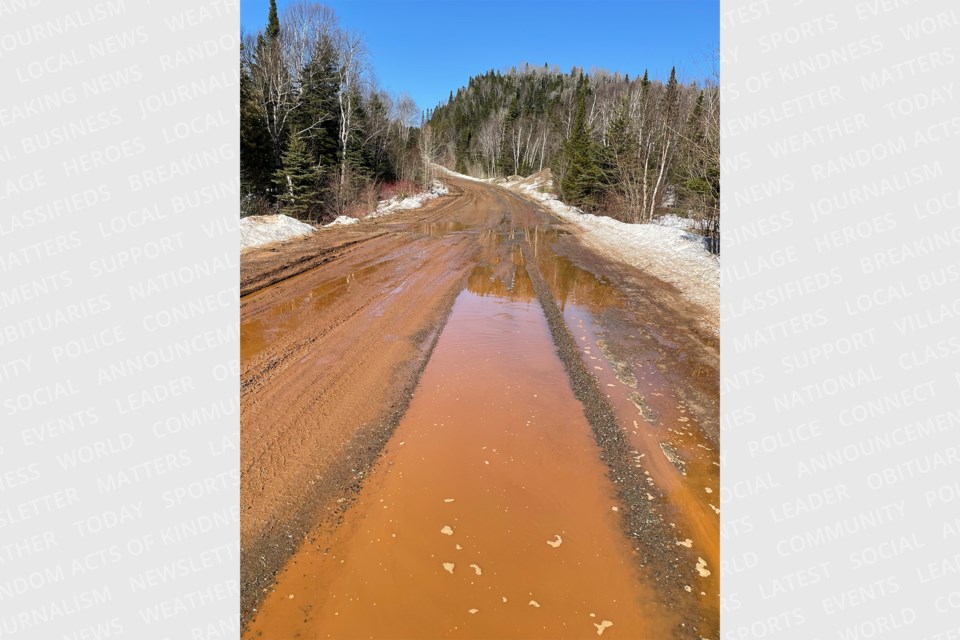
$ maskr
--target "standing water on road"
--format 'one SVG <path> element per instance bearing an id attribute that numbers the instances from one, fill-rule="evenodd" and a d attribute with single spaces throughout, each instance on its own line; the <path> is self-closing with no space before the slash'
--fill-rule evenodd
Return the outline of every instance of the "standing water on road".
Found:
<path id="1" fill-rule="evenodd" d="M 612 638 L 666 638 L 676 623 L 637 568 L 630 543 L 622 533 L 615 494 L 580 403 L 575 398 L 517 247 L 508 248 L 494 238 L 496 257 L 475 269 L 455 304 L 408 409 L 381 458 L 338 528 L 315 532 L 289 562 L 244 637 L 296 638 L 580 638 L 601 635 Z"/>

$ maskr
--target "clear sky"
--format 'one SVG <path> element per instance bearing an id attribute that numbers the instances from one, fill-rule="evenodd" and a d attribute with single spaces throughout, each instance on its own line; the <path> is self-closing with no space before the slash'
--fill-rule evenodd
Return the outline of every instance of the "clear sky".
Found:
<path id="1" fill-rule="evenodd" d="M 676 66 L 680 80 L 698 80 L 710 74 L 709 52 L 719 46 L 719 0 L 380 0 L 328 0 L 320 3 L 334 8 L 343 27 L 363 35 L 379 84 L 394 95 L 406 91 L 423 111 L 447 100 L 450 91 L 466 85 L 470 76 L 527 62 L 538 65 L 548 63 L 568 72 L 573 65 L 589 70 L 595 66 L 636 76 L 648 68 L 651 78 L 667 79 L 671 66 Z M 255 32 L 266 23 L 269 0 L 241 0 L 241 25 L 246 32 Z M 281 16 L 286 0 L 278 0 Z"/>

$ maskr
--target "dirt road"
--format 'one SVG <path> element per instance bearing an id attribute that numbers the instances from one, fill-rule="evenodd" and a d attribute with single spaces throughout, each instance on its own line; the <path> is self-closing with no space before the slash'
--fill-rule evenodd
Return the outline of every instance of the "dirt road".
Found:
<path id="1" fill-rule="evenodd" d="M 703 311 L 660 280 L 595 254 L 578 244 L 576 231 L 510 191 L 482 183 L 450 179 L 451 194 L 422 208 L 243 255 L 241 267 L 241 547 L 242 612 L 246 637 L 417 638 L 647 637 L 712 638 L 719 637 L 719 489 L 718 342 L 702 322 Z"/>

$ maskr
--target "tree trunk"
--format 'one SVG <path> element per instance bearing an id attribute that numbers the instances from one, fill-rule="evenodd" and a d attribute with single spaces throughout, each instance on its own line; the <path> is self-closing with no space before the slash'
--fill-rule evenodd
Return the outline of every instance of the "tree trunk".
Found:
<path id="1" fill-rule="evenodd" d="M 661 155 L 660 169 L 652 194 L 649 211 L 648 221 L 652 221 L 654 216 L 654 210 L 656 206 L 657 196 L 667 164 L 667 160 L 671 143 L 671 140 L 665 140 L 662 154 Z"/>

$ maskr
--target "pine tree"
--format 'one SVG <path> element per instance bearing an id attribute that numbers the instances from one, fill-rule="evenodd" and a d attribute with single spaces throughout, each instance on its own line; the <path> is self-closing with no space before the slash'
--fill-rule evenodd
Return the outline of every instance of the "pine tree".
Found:
<path id="1" fill-rule="evenodd" d="M 666 115 L 667 121 L 672 123 L 676 117 L 679 107 L 678 103 L 679 93 L 678 80 L 677 82 L 675 67 L 672 67 L 664 96 L 664 111 Z"/>
<path id="2" fill-rule="evenodd" d="M 365 114 L 369 130 L 364 141 L 364 155 L 365 167 L 376 181 L 393 181 L 396 177 L 387 156 L 386 149 L 389 139 L 389 130 L 385 127 L 389 120 L 387 106 L 379 94 L 375 92 L 369 98 Z"/>
<path id="3" fill-rule="evenodd" d="M 523 168 L 515 166 L 511 144 L 512 142 L 509 133 L 521 115 L 519 100 L 519 90 L 514 95 L 507 110 L 504 122 L 504 129 L 507 133 L 501 142 L 501 147 L 498 162 L 498 170 L 502 175 L 515 174 L 523 173 Z"/>
<path id="4" fill-rule="evenodd" d="M 326 167 L 336 166 L 339 149 L 339 120 L 340 114 L 337 102 L 337 93 L 339 89 L 336 54 L 329 39 L 324 38 L 318 45 L 314 56 L 302 73 L 303 106 L 294 121 L 294 125 L 300 131 L 312 158 L 317 164 Z"/>
<path id="5" fill-rule="evenodd" d="M 280 28 L 276 0 L 270 0 L 268 19 L 268 23 L 266 29 L 266 36 L 271 42 L 275 42 L 279 36 Z"/>
<path id="6" fill-rule="evenodd" d="M 622 100 L 617 116 L 611 124 L 608 132 L 609 142 L 609 151 L 611 158 L 611 171 L 615 174 L 614 179 L 621 182 L 627 178 L 626 174 L 632 172 L 636 167 L 638 155 L 637 151 L 638 143 L 631 124 L 628 101 L 625 96 Z"/>
<path id="7" fill-rule="evenodd" d="M 261 69 L 267 69 L 266 75 L 271 77 L 275 72 L 286 73 L 286 69 L 279 70 L 279 62 L 282 58 L 281 44 L 279 36 L 280 32 L 280 26 L 276 4 L 276 0 L 271 0 L 268 17 L 268 23 L 265 31 L 257 34 L 254 59 L 254 67 Z M 271 137 L 272 165 L 277 167 L 282 164 L 281 155 L 287 131 L 276 125 L 278 121 L 278 106 L 271 91 L 266 91 L 264 104 L 266 121 L 275 125 L 268 132 Z"/>
<path id="8" fill-rule="evenodd" d="M 275 172 L 274 177 L 278 193 L 278 197 L 283 213 L 299 219 L 309 219 L 319 212 L 321 205 L 318 186 L 321 175 L 319 168 L 312 163 L 306 146 L 299 134 L 295 132 L 290 135 L 287 148 L 282 155 L 283 166 Z"/>
<path id="9" fill-rule="evenodd" d="M 271 190 L 272 175 L 275 169 L 269 136 L 263 125 L 262 104 L 255 99 L 253 82 L 245 65 L 241 63 L 240 82 L 240 142 L 241 164 L 240 176 L 243 194 L 253 193 L 266 194 Z M 243 46 L 241 42 L 241 58 L 243 55 Z"/>
<path id="10" fill-rule="evenodd" d="M 579 84 L 577 109 L 571 135 L 564 145 L 563 155 L 566 165 L 566 171 L 560 184 L 561 199 L 572 205 L 587 208 L 596 206 L 601 190 L 601 174 L 594 145 L 586 119 L 586 100 L 588 89 L 588 81 L 582 75 Z"/>

